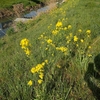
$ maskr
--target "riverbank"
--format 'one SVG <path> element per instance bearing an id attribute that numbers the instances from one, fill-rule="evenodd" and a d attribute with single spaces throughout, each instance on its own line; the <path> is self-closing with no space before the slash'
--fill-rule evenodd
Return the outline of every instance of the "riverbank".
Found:
<path id="1" fill-rule="evenodd" d="M 46 1 L 42 0 L 13 0 L 15 1 L 7 0 L 9 1 L 4 0 L 2 1 L 0 1 L 0 19 L 10 17 L 10 16 L 15 17 L 13 16 L 21 17 L 23 13 L 28 12 L 34 10 L 36 10 L 49 4 L 52 3 L 59 1 L 59 0 L 44 0 Z M 61 1 L 63 0 L 60 0 Z"/>
<path id="2" fill-rule="evenodd" d="M 44 13 L 46 13 L 51 10 L 57 7 L 58 3 L 59 2 L 54 2 L 56 3 L 52 3 L 47 6 L 42 7 L 36 10 L 31 11 L 28 13 L 19 18 L 16 18 L 11 20 L 7 20 L 7 21 L 2 23 L 2 25 L 0 22 L 1 26 L 0 29 L 1 29 L 0 33 L 0 37 L 4 36 L 5 35 L 7 30 L 8 30 L 10 26 L 14 27 L 14 30 L 17 30 L 15 29 L 16 27 L 15 23 L 18 22 L 26 22 L 30 20 L 34 20 L 34 18 Z M 58 4 L 60 4 L 65 3 L 63 1 Z M 13 25 L 12 26 L 12 24 L 13 24 Z"/>

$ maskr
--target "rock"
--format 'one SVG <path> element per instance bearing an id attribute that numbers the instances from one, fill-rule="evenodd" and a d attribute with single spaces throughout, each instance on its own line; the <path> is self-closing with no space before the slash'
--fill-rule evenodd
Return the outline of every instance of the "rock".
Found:
<path id="1" fill-rule="evenodd" d="M 24 8 L 23 3 L 19 3 L 21 4 L 17 4 L 13 5 L 13 10 L 17 16 L 17 17 L 21 17 L 21 13 L 25 11 Z"/>
<path id="2" fill-rule="evenodd" d="M 28 5 L 25 9 L 27 10 L 25 11 L 29 11 L 30 9 L 30 7 Z"/>
<path id="3" fill-rule="evenodd" d="M 20 18 L 17 18 L 13 21 L 18 22 L 27 22 L 28 21 L 33 19 Z"/>
<path id="4" fill-rule="evenodd" d="M 0 18 L 2 18 L 12 16 L 14 15 L 12 11 L 10 10 L 4 9 L 0 11 Z"/>
<path id="5" fill-rule="evenodd" d="M 3 14 L 4 13 L 0 12 L 0 18 L 3 18 Z"/>

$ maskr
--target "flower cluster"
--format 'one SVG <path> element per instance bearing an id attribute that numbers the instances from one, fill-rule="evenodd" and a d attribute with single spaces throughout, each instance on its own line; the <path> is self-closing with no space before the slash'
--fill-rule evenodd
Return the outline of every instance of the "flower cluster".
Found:
<path id="1" fill-rule="evenodd" d="M 51 39 L 47 39 L 49 40 L 46 40 L 48 44 L 53 45 L 51 46 L 55 47 L 55 44 L 53 44 Z"/>
<path id="2" fill-rule="evenodd" d="M 78 41 L 78 37 L 76 36 L 74 36 L 74 42 L 77 42 Z"/>
<path id="3" fill-rule="evenodd" d="M 64 46 L 60 47 L 56 47 L 56 50 L 59 50 L 63 52 L 67 52 L 68 48 L 66 47 L 62 47 Z"/>
<path id="4" fill-rule="evenodd" d="M 56 34 L 60 31 L 56 30 L 53 30 L 52 33 L 54 35 L 58 35 Z"/>
<path id="5" fill-rule="evenodd" d="M 45 64 L 48 64 L 48 60 L 46 60 L 40 64 L 35 65 L 37 66 L 31 68 L 31 73 L 33 74 L 38 73 L 39 75 L 38 83 L 41 84 L 43 82 L 44 72 L 43 74 Z M 30 80 L 28 83 L 29 87 L 30 86 L 32 85 L 32 81 Z"/>
<path id="6" fill-rule="evenodd" d="M 68 25 L 68 29 L 71 29 L 73 27 L 70 25 Z"/>
<path id="7" fill-rule="evenodd" d="M 43 64 L 37 64 L 37 66 L 32 68 L 31 71 L 33 74 L 40 71 L 42 69 L 43 69 L 45 63 L 41 63 Z"/>
<path id="8" fill-rule="evenodd" d="M 58 21 L 56 25 L 57 28 L 62 27 L 62 22 L 60 21 Z"/>
<path id="9" fill-rule="evenodd" d="M 91 30 L 87 30 L 86 32 L 88 37 L 90 37 L 91 33 Z"/>
<path id="10" fill-rule="evenodd" d="M 32 86 L 33 83 L 31 79 L 27 84 L 27 85 Z"/>
<path id="11" fill-rule="evenodd" d="M 28 39 L 24 38 L 26 39 L 22 39 L 20 42 L 21 48 L 23 49 L 27 56 L 28 56 L 32 53 L 31 52 L 29 48 L 31 47 L 31 44 L 30 44 Z"/>

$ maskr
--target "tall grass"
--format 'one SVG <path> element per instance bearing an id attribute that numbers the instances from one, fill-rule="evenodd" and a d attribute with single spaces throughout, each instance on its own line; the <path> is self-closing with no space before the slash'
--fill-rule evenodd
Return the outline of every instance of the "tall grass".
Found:
<path id="1" fill-rule="evenodd" d="M 0 61 L 2 61 L 0 64 L 0 99 L 3 100 L 49 100 L 47 99 L 54 100 L 69 100 L 73 99 L 78 100 L 78 99 L 87 100 L 91 100 L 99 97 L 98 91 L 99 91 L 99 80 L 96 76 L 99 70 L 95 68 L 96 66 L 94 60 L 99 53 L 100 49 L 99 42 L 100 35 L 99 37 L 99 6 L 97 6 L 100 2 L 92 0 L 92 1 L 70 0 L 63 4 L 58 6 L 58 8 L 53 10 L 46 14 L 41 15 L 41 16 L 36 18 L 33 22 L 30 22 L 24 25 L 20 24 L 23 29 L 19 28 L 19 32 L 11 35 L 6 36 L 0 39 Z M 96 86 L 96 90 L 97 95 L 93 91 Z M 89 71 L 90 62 L 92 66 Z M 92 81 L 95 84 L 93 89 Z M 94 16 L 95 9 L 97 11 Z M 91 71 L 95 74 L 94 76 Z M 86 6 L 89 5 L 90 7 Z M 92 67 L 94 68 L 93 71 Z"/>

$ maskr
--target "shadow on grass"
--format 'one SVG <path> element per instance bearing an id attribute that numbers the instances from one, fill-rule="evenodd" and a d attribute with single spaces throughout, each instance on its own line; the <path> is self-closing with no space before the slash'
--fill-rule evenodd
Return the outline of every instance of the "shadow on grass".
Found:
<path id="1" fill-rule="evenodd" d="M 88 66 L 87 72 L 85 74 L 84 78 L 88 85 L 88 86 L 92 92 L 94 96 L 96 99 L 96 100 L 100 100 L 100 87 L 97 86 L 95 81 L 93 80 L 97 80 L 100 81 L 100 54 L 98 54 L 94 59 L 94 63 L 89 63 Z"/>

